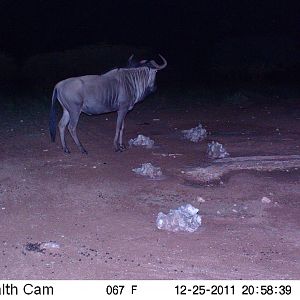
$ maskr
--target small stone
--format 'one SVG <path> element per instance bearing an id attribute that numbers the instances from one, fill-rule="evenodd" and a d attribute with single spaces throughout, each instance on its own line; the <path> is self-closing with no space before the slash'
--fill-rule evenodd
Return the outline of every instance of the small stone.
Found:
<path id="1" fill-rule="evenodd" d="M 261 202 L 264 203 L 270 203 L 271 201 L 269 198 L 264 196 L 263 198 L 262 196 Z"/>
<path id="2" fill-rule="evenodd" d="M 200 196 L 197 196 L 197 201 L 201 203 L 204 203 L 205 201 L 205 199 Z"/>

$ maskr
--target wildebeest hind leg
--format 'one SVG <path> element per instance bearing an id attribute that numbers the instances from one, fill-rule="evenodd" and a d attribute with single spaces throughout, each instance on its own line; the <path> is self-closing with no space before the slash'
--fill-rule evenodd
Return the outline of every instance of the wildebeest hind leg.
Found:
<path id="1" fill-rule="evenodd" d="M 80 113 L 74 112 L 76 113 L 71 113 L 70 117 L 70 121 L 68 127 L 68 129 L 74 141 L 78 147 L 81 152 L 85 154 L 87 154 L 87 152 L 85 149 L 82 145 L 77 136 L 76 128 L 78 123 Z"/>
<path id="2" fill-rule="evenodd" d="M 65 129 L 68 123 L 69 123 L 70 117 L 69 113 L 64 107 L 63 110 L 63 114 L 58 126 L 59 128 L 60 135 L 62 147 L 63 147 L 63 151 L 66 153 L 70 153 L 70 152 L 66 144 L 65 139 Z"/>

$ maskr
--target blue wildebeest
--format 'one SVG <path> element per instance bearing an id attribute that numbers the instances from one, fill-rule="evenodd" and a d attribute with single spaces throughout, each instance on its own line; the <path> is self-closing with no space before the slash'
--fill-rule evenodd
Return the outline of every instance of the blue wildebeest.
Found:
<path id="1" fill-rule="evenodd" d="M 121 151 L 125 149 L 122 138 L 124 127 L 124 120 L 127 112 L 133 108 L 136 103 L 144 99 L 147 95 L 155 90 L 155 80 L 157 71 L 167 67 L 167 61 L 160 55 L 163 62 L 160 66 L 154 60 L 148 61 L 134 61 L 132 55 L 129 59 L 127 68 L 114 69 L 102 75 L 89 75 L 71 78 L 58 82 L 53 91 L 49 125 L 52 143 L 55 141 L 56 131 L 56 118 L 55 103 L 57 99 L 60 103 L 63 110 L 63 114 L 58 126 L 63 149 L 65 153 L 70 153 L 65 141 L 65 129 L 68 124 L 68 129 L 74 141 L 82 153 L 87 153 L 77 136 L 76 129 L 81 112 L 91 115 L 99 114 L 117 111 L 117 121 L 114 142 L 114 147 L 116 151 Z"/>

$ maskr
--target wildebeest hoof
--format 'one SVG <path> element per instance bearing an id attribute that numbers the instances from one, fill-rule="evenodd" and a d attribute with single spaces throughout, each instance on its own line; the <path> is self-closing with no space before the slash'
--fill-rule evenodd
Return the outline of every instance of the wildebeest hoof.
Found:
<path id="1" fill-rule="evenodd" d="M 64 153 L 69 154 L 71 153 L 68 148 L 63 149 L 64 151 Z"/>
<path id="2" fill-rule="evenodd" d="M 115 152 L 124 152 L 122 151 L 126 150 L 125 146 L 123 145 L 119 145 L 119 146 L 115 148 Z"/>
<path id="3" fill-rule="evenodd" d="M 119 147 L 121 151 L 122 151 L 126 150 L 126 146 L 124 144 L 120 144 Z"/>
<path id="4" fill-rule="evenodd" d="M 88 152 L 83 148 L 80 149 L 80 150 L 82 154 L 86 154 L 87 156 Z"/>

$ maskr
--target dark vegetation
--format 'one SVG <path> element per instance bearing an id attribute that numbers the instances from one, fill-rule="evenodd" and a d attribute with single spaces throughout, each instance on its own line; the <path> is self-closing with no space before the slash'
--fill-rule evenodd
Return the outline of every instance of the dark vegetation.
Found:
<path id="1" fill-rule="evenodd" d="M 210 54 L 205 56 L 189 56 L 188 53 L 179 59 L 174 53 L 162 53 L 168 59 L 168 68 L 158 76 L 158 95 L 166 96 L 173 105 L 178 105 L 173 101 L 180 101 L 178 95 L 183 95 L 186 100 L 190 101 L 194 99 L 206 101 L 237 102 L 246 101 L 249 95 L 257 94 L 261 95 L 260 100 L 269 98 L 272 102 L 284 98 L 295 98 L 299 96 L 299 85 L 298 81 L 300 70 L 299 42 L 292 39 L 281 37 L 272 38 L 268 37 L 251 37 L 247 38 L 238 38 L 222 39 L 215 43 Z M 138 59 L 159 59 L 153 49 L 120 45 L 110 45 L 103 44 L 82 47 L 61 51 L 42 53 L 26 57 L 20 61 L 4 53 L 0 54 L 0 99 L 2 107 L 2 114 L 6 112 L 28 112 L 38 110 L 42 112 L 47 112 L 49 108 L 51 95 L 55 83 L 65 78 L 87 74 L 101 74 L 113 68 L 125 66 L 128 58 L 133 52 Z"/>

